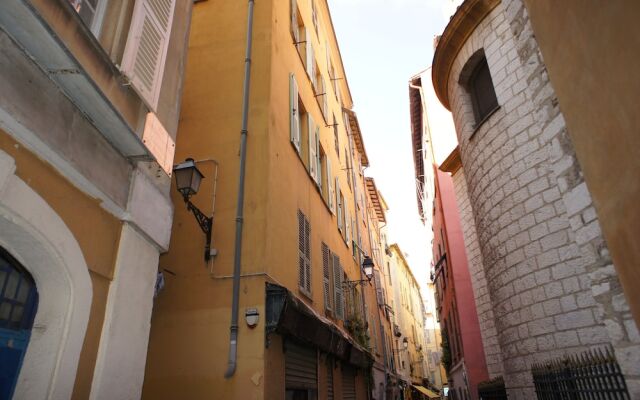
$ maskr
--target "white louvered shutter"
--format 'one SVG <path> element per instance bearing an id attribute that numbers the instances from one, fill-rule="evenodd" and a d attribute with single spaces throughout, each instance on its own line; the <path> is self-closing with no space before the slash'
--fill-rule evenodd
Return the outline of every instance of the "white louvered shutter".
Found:
<path id="1" fill-rule="evenodd" d="M 299 35 L 298 27 L 297 8 L 297 0 L 291 0 L 290 4 L 291 8 L 291 14 L 290 12 L 291 22 L 290 20 L 291 26 L 291 31 L 294 39 L 294 43 L 296 43 L 296 47 L 299 40 L 300 42 Z"/>
<path id="2" fill-rule="evenodd" d="M 323 286 L 325 309 L 329 311 L 332 310 L 332 292 L 331 281 L 330 277 L 331 273 L 330 268 L 330 252 L 327 245 L 324 243 L 322 243 L 322 248 L 323 274 Z"/>
<path id="3" fill-rule="evenodd" d="M 328 195 L 328 199 L 329 207 L 332 213 L 335 214 L 335 197 L 334 182 L 334 178 L 332 174 L 331 162 L 329 157 L 326 158 L 327 166 L 327 173 Z"/>
<path id="4" fill-rule="evenodd" d="M 383 296 L 381 283 L 380 274 L 378 270 L 374 270 L 374 281 L 376 288 L 376 294 L 377 304 L 381 307 L 384 303 Z"/>
<path id="5" fill-rule="evenodd" d="M 299 103 L 298 86 L 294 74 L 290 74 L 290 79 L 290 139 L 299 154 L 300 152 L 300 122 Z"/>
<path id="6" fill-rule="evenodd" d="M 343 274 L 341 266 L 339 257 L 335 254 L 332 253 L 333 265 L 334 291 L 334 297 L 335 301 L 334 306 L 336 317 L 340 319 L 344 319 L 344 296 L 342 284 L 343 280 Z"/>
<path id="7" fill-rule="evenodd" d="M 308 133 L 309 155 L 309 172 L 313 180 L 317 182 L 317 150 L 315 136 L 316 125 L 313 119 L 309 113 L 307 114 L 308 126 Z"/>
<path id="8" fill-rule="evenodd" d="M 351 229 L 350 218 L 349 216 L 350 212 L 348 211 L 346 205 L 345 208 L 345 220 L 346 230 L 345 228 L 346 236 L 346 242 L 348 247 L 350 247 L 351 243 L 350 244 L 351 238 Z"/>
<path id="9" fill-rule="evenodd" d="M 122 72 L 130 81 L 134 88 L 150 108 L 155 112 L 159 97 L 172 24 L 175 5 L 175 0 L 136 0 L 128 37 L 122 62 Z"/>
<path id="10" fill-rule="evenodd" d="M 312 82 L 315 82 L 315 65 L 313 47 L 310 34 L 308 28 L 306 28 L 306 70 Z M 315 83 L 313 84 L 314 88 L 315 88 Z"/>

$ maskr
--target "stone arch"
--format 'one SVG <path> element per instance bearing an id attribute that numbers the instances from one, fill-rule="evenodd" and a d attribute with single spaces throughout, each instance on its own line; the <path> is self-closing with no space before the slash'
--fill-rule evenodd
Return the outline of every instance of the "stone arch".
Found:
<path id="1" fill-rule="evenodd" d="M 0 150 L 0 244 L 30 272 L 35 281 L 40 298 L 31 336 L 14 393 L 15 399 L 57 399 L 70 398 L 73 390 L 79 358 L 84 340 L 92 299 L 92 286 L 86 263 L 79 245 L 71 232 L 60 217 L 43 199 L 15 174 L 15 163 L 12 157 Z"/>

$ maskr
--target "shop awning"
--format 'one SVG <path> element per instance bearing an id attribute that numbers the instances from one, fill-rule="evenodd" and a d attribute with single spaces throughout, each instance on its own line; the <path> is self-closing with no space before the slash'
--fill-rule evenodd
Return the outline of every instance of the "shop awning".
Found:
<path id="1" fill-rule="evenodd" d="M 414 388 L 426 396 L 430 399 L 439 399 L 440 397 L 438 394 L 422 386 L 418 385 L 412 385 Z"/>
<path id="2" fill-rule="evenodd" d="M 349 335 L 340 328 L 324 317 L 320 315 L 284 287 L 275 284 L 267 283 L 266 292 L 266 331 L 267 335 L 274 332 L 296 339 L 301 342 L 315 346 L 325 352 L 332 354 L 338 358 L 360 368 L 370 368 L 373 363 L 373 359 L 370 353 L 364 348 L 350 339 Z"/>

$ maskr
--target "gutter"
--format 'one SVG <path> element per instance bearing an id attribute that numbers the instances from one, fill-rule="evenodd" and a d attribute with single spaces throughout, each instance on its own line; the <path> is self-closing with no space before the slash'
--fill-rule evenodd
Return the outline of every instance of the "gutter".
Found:
<path id="1" fill-rule="evenodd" d="M 248 0 L 247 35 L 246 44 L 244 74 L 242 109 L 241 142 L 240 145 L 240 164 L 237 203 L 233 277 L 232 305 L 230 329 L 229 356 L 228 357 L 228 367 L 225 373 L 225 378 L 231 378 L 235 373 L 237 366 L 238 330 L 238 317 L 240 285 L 243 219 L 244 191 L 245 172 L 246 164 L 246 151 L 248 131 L 248 114 L 250 82 L 253 21 L 254 6 L 255 0 Z"/>

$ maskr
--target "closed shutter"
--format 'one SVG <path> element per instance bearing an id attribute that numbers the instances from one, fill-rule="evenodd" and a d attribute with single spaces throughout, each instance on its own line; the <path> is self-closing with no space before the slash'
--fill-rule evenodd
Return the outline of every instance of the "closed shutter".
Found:
<path id="1" fill-rule="evenodd" d="M 327 173 L 328 195 L 328 199 L 329 207 L 332 213 L 335 214 L 335 199 L 334 178 L 332 172 L 331 161 L 328 155 L 326 159 L 327 169 Z"/>
<path id="2" fill-rule="evenodd" d="M 335 182 L 336 193 L 337 215 L 337 222 L 338 228 L 342 233 L 343 223 L 343 205 L 342 205 L 340 189 L 339 184 L 339 179 L 340 178 L 336 177 Z"/>
<path id="3" fill-rule="evenodd" d="M 308 28 L 306 31 L 306 70 L 312 82 L 314 91 L 316 87 L 315 76 L 315 59 L 313 47 L 311 39 L 311 35 L 309 33 Z"/>
<path id="4" fill-rule="evenodd" d="M 322 189 L 322 169 L 321 160 L 319 135 L 319 126 L 316 126 L 314 133 L 315 138 L 316 156 L 316 166 L 317 164 L 316 173 L 316 182 L 319 188 Z"/>
<path id="5" fill-rule="evenodd" d="M 376 292 L 377 304 L 381 307 L 384 303 L 383 294 L 383 289 L 381 285 L 380 273 L 377 269 L 375 270 L 374 271 L 374 281 L 376 288 Z"/>
<path id="6" fill-rule="evenodd" d="M 310 225 L 309 221 L 305 219 L 305 279 L 305 290 L 309 293 L 311 293 L 311 257 L 310 253 L 311 249 L 310 242 Z"/>
<path id="7" fill-rule="evenodd" d="M 300 122 L 299 103 L 298 86 L 294 74 L 290 74 L 290 138 L 290 139 L 299 154 L 300 152 Z"/>
<path id="8" fill-rule="evenodd" d="M 285 386 L 287 390 L 292 389 L 298 389 L 317 390 L 317 361 L 316 350 L 313 348 L 301 346 L 291 342 L 286 342 L 285 365 Z"/>
<path id="9" fill-rule="evenodd" d="M 333 263 L 334 291 L 334 296 L 335 302 L 334 306 L 336 315 L 336 317 L 340 319 L 344 319 L 344 297 L 342 283 L 342 278 L 343 274 L 342 269 L 340 264 L 340 260 L 338 256 L 332 253 Z"/>
<path id="10" fill-rule="evenodd" d="M 350 215 L 350 213 L 345 206 L 345 223 L 346 227 L 345 232 L 346 230 L 346 243 L 348 247 L 350 247 L 351 237 L 351 227 L 349 213 Z"/>
<path id="11" fill-rule="evenodd" d="M 328 102 L 327 97 L 328 99 L 327 92 L 328 89 L 323 77 L 322 80 L 322 89 L 324 93 L 322 96 L 322 110 L 323 116 L 325 120 L 328 124 L 329 119 L 328 118 Z"/>
<path id="12" fill-rule="evenodd" d="M 172 24 L 175 5 L 175 0 L 137 0 L 135 4 L 128 37 L 122 62 L 122 72 L 130 81 L 136 91 L 154 112 L 157 107 Z"/>
<path id="13" fill-rule="evenodd" d="M 330 311 L 332 308 L 332 295 L 333 291 L 332 289 L 330 276 L 331 274 L 330 265 L 330 261 L 331 255 L 328 246 L 324 243 L 322 243 L 322 249 L 323 271 L 323 285 L 325 309 Z"/>
<path id="14" fill-rule="evenodd" d="M 343 366 L 342 371 L 342 389 L 343 395 L 342 400 L 356 400 L 355 370 L 349 366 Z"/>
<path id="15" fill-rule="evenodd" d="M 326 379 L 327 390 L 327 400 L 333 400 L 334 398 L 334 390 L 333 385 L 334 387 L 333 378 L 333 363 L 331 359 L 327 357 L 326 368 L 326 374 L 327 380 Z"/>
<path id="16" fill-rule="evenodd" d="M 299 38 L 298 26 L 297 7 L 297 0 L 291 0 L 290 4 L 291 8 L 290 16 L 291 18 L 291 32 L 293 36 L 294 40 L 296 44 L 300 41 Z"/>
<path id="17" fill-rule="evenodd" d="M 299 287 L 304 291 L 309 294 L 311 293 L 311 274 L 310 251 L 310 226 L 309 222 L 301 211 L 298 210 L 299 247 L 298 263 L 299 275 Z"/>
<path id="18" fill-rule="evenodd" d="M 318 173 L 317 168 L 317 154 L 318 152 L 316 148 L 317 144 L 315 136 L 316 125 L 309 112 L 307 115 L 308 123 L 308 132 L 309 154 L 309 172 L 313 180 L 317 182 L 317 177 Z"/>

